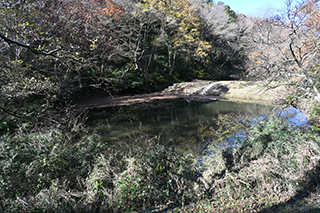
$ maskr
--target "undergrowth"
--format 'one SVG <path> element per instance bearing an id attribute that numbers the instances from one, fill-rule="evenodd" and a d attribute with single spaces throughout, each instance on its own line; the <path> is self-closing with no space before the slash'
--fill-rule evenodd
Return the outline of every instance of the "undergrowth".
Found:
<path id="1" fill-rule="evenodd" d="M 149 211 L 166 208 L 176 208 L 175 212 L 186 212 L 185 205 L 195 204 L 191 208 L 196 211 L 208 211 L 213 208 L 217 211 L 243 211 L 251 209 L 260 209 L 286 200 L 311 187 L 317 191 L 319 186 L 320 137 L 315 133 L 292 126 L 278 118 L 274 117 L 262 122 L 246 124 L 246 135 L 238 135 L 237 143 L 230 146 L 222 146 L 213 142 L 201 157 L 197 157 L 190 153 L 179 153 L 172 147 L 166 147 L 156 143 L 156 139 L 150 138 L 139 139 L 139 143 L 146 145 L 128 149 L 116 150 L 101 142 L 98 134 L 92 134 L 79 138 L 76 143 L 59 130 L 52 130 L 46 133 L 27 133 L 22 129 L 14 135 L 5 135 L 1 137 L 0 148 L 0 212 L 122 212 Z M 205 204 L 196 204 L 200 201 Z"/>

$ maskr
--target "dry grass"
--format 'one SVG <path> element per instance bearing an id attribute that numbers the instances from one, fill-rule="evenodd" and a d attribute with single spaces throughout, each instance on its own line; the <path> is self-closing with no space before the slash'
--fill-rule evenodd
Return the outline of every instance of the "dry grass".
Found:
<path id="1" fill-rule="evenodd" d="M 307 210 L 314 210 L 319 201 L 320 153 L 320 138 L 317 134 L 291 126 L 276 118 L 272 118 L 247 129 L 247 135 L 234 146 L 218 146 L 214 142 L 200 160 L 190 153 L 178 153 L 174 148 L 158 145 L 156 139 L 148 138 L 139 138 L 140 142 L 147 144 L 141 148 L 135 148 L 119 151 L 112 150 L 107 144 L 101 143 L 97 135 L 85 136 L 79 139 L 78 143 L 70 143 L 63 133 L 56 130 L 48 133 L 25 134 L 21 132 L 13 136 L 2 136 L 0 146 L 0 212 L 133 212 L 159 210 L 167 208 L 174 212 L 254 212 L 271 210 L 273 212 L 289 212 L 293 209 L 298 211 Z"/>
<path id="2" fill-rule="evenodd" d="M 212 148 L 209 155 L 201 162 L 206 166 L 202 178 L 210 198 L 195 205 L 182 208 L 177 208 L 172 212 L 263 212 L 269 209 L 273 212 L 290 212 L 315 209 L 317 204 L 319 204 L 320 172 L 320 142 L 318 137 L 310 133 L 304 133 L 277 120 L 272 120 L 261 126 L 256 126 L 250 131 L 250 135 L 242 144 L 231 149 L 225 149 L 221 150 Z M 307 204 L 304 206 L 299 206 L 303 203 Z"/>

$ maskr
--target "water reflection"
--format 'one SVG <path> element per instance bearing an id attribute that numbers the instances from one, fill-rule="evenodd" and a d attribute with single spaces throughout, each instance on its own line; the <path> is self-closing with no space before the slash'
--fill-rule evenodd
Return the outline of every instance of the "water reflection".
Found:
<path id="1" fill-rule="evenodd" d="M 282 110 L 278 109 L 275 113 L 277 115 L 282 119 L 292 125 L 303 128 L 304 127 L 309 127 L 308 122 L 308 118 L 306 114 L 302 112 L 301 113 L 299 109 L 291 107 L 293 108 L 282 109 L 284 110 Z M 221 144 L 219 145 L 223 148 L 231 148 L 242 142 L 243 140 L 247 135 L 244 129 L 243 131 L 237 132 L 231 137 L 230 137 Z M 254 119 L 250 120 L 251 125 L 252 124 L 262 124 L 263 126 L 265 119 L 269 118 L 266 116 L 256 116 Z"/>
<path id="2" fill-rule="evenodd" d="M 257 117 L 263 117 L 268 116 L 271 112 L 271 108 L 260 104 L 244 103 L 240 103 L 225 101 L 216 101 L 208 103 L 189 103 L 177 105 L 173 102 L 167 106 L 155 108 L 149 108 L 146 106 L 141 109 L 133 109 L 129 107 L 109 110 L 98 110 L 90 112 L 88 123 L 91 126 L 102 135 L 103 142 L 112 144 L 114 146 L 118 146 L 121 140 L 128 144 L 135 142 L 143 135 L 150 137 L 156 136 L 159 143 L 177 146 L 184 150 L 202 150 L 208 142 L 212 141 L 214 130 L 217 126 L 216 122 L 218 114 L 239 113 L 243 115 L 251 115 Z"/>
<path id="3" fill-rule="evenodd" d="M 297 126 L 303 127 L 307 125 L 308 121 L 307 115 L 304 113 L 299 111 L 299 109 L 295 108 L 289 108 L 284 110 L 279 113 L 280 117 L 281 117 L 289 122 L 289 124 L 291 124 Z"/>

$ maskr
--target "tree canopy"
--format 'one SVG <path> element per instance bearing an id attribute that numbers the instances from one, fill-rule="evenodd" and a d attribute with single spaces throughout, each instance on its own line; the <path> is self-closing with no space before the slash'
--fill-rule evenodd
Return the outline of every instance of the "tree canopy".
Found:
<path id="1" fill-rule="evenodd" d="M 272 80 L 277 80 L 282 79 L 288 85 L 293 86 L 297 92 L 297 99 L 310 96 L 319 103 L 320 97 L 318 81 L 319 79 L 319 39 L 319 1 L 311 0 L 306 0 L 297 5 L 293 5 L 293 1 L 287 1 L 285 15 L 281 16 L 276 16 L 263 19 L 258 19 L 254 21 L 252 32 L 252 41 L 250 57 L 254 61 L 251 66 L 252 72 L 260 76 L 265 76 Z"/>
<path id="2" fill-rule="evenodd" d="M 190 0 L 157 0 L 135 1 L 113 0 L 101 1 L 75 0 L 43 1 L 34 0 L 30 1 L 1 1 L 0 17 L 1 61 L 1 100 L 0 109 L 5 114 L 25 119 L 41 117 L 49 118 L 46 113 L 72 102 L 80 95 L 90 94 L 95 91 L 105 92 L 110 95 L 130 93 L 138 93 L 159 91 L 172 83 L 197 79 L 223 80 L 230 79 L 238 79 L 246 75 L 261 78 L 284 78 L 287 85 L 296 86 L 299 96 L 311 96 L 320 102 L 320 94 L 318 90 L 319 32 L 319 2 L 315 0 L 306 0 L 298 5 L 293 5 L 292 1 L 288 1 L 285 14 L 265 18 L 249 17 L 237 14 L 227 5 L 221 2 Z"/>

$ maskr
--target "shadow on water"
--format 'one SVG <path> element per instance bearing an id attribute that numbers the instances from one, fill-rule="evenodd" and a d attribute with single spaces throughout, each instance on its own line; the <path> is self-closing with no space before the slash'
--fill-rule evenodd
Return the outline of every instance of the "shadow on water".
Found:
<path id="1" fill-rule="evenodd" d="M 161 107 L 152 108 L 145 105 L 139 108 L 125 107 L 91 111 L 89 114 L 88 124 L 102 136 L 102 141 L 116 147 L 125 142 L 127 146 L 131 143 L 136 143 L 137 140 L 141 140 L 142 136 L 150 138 L 155 137 L 157 142 L 161 144 L 179 147 L 180 151 L 189 151 L 191 150 L 200 152 L 208 143 L 214 141 L 214 132 L 217 127 L 218 114 L 238 113 L 243 115 L 268 116 L 271 112 L 271 108 L 260 104 L 244 103 L 238 103 L 226 101 L 214 101 L 207 103 L 187 102 L 182 104 L 173 102 Z"/>
<path id="2" fill-rule="evenodd" d="M 207 144 L 215 140 L 215 130 L 218 128 L 217 121 L 219 114 L 236 114 L 254 117 L 253 122 L 261 121 L 273 113 L 271 107 L 263 105 L 250 103 L 241 103 L 226 101 L 215 101 L 207 103 L 191 102 L 180 102 L 169 101 L 164 106 L 152 107 L 146 104 L 138 106 L 131 106 L 93 110 L 89 114 L 88 125 L 102 136 L 102 142 L 108 143 L 113 147 L 121 149 L 121 146 L 139 145 L 139 142 L 147 139 L 165 145 L 177 147 L 181 151 L 194 151 L 200 153 L 205 148 Z M 290 108 L 277 113 L 293 125 L 302 126 L 308 121 L 306 115 L 294 108 Z M 241 135 L 245 135 L 245 132 L 238 132 L 236 137 L 228 139 L 227 144 L 231 145 L 235 143 L 234 138 L 237 140 L 241 139 Z"/>

